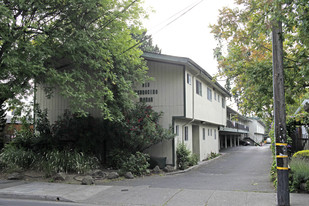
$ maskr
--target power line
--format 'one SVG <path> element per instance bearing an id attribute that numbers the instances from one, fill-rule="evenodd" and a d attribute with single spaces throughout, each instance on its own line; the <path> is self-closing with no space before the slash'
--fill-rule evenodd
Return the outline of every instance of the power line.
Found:
<path id="1" fill-rule="evenodd" d="M 149 36 L 144 38 L 134 45 L 130 47 L 126 50 L 121 53 L 121 54 L 125 53 L 130 50 L 141 44 L 152 37 L 152 35 L 156 34 L 161 31 L 165 28 L 167 27 L 186 14 L 194 8 L 204 1 L 205 0 L 201 0 L 196 3 L 190 5 L 179 11 L 170 17 L 166 20 L 156 26 L 154 27 L 156 27 L 164 22 L 168 21 L 168 20 L 172 19 L 172 20 L 166 24 L 161 28 L 159 29 L 155 32 L 151 34 L 149 34 Z M 178 16 L 177 17 L 173 19 L 172 18 L 176 16 Z"/>
<path id="2" fill-rule="evenodd" d="M 195 6 L 197 4 L 195 3 L 189 5 L 188 6 L 181 10 L 177 12 L 165 20 L 154 26 L 153 29 L 149 30 L 149 33 L 152 33 L 153 30 L 163 24 L 171 19 L 172 19 L 176 16 L 183 12 L 185 12 L 189 9 Z M 200 1 L 199 3 L 201 3 Z"/>
<path id="3" fill-rule="evenodd" d="M 166 20 L 164 21 L 167 21 L 171 19 L 171 21 L 164 25 L 164 26 L 153 33 L 149 34 L 152 35 L 156 34 L 164 29 L 176 21 L 180 18 L 182 17 L 194 8 L 203 2 L 205 0 L 200 0 L 200 1 L 192 5 L 192 4 L 190 5 L 178 12 L 173 15 Z M 177 17 L 173 19 L 172 18 L 175 16 L 177 16 Z M 162 24 L 161 22 L 159 25 Z M 180 15 L 177 14 L 181 13 L 180 14 Z"/>

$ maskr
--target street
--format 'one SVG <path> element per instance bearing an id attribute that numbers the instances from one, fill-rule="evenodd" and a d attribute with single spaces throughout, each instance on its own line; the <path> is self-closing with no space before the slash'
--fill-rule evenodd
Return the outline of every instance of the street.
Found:
<path id="1" fill-rule="evenodd" d="M 231 148 L 221 151 L 225 154 L 221 157 L 209 163 L 189 172 L 176 175 L 158 176 L 153 176 L 129 180 L 119 181 L 108 183 L 108 185 L 127 186 L 149 186 L 155 188 L 176 188 L 200 190 L 214 190 L 229 191 L 274 192 L 274 188 L 270 180 L 270 169 L 272 161 L 271 152 L 269 146 L 271 145 L 265 145 L 261 147 L 249 146 L 243 147 L 245 146 Z"/>

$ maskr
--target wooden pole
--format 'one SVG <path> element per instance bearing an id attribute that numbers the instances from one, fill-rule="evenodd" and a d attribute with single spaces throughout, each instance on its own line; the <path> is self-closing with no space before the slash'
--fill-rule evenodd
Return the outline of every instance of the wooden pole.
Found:
<path id="1" fill-rule="evenodd" d="M 274 120 L 275 130 L 276 150 L 277 172 L 277 202 L 279 206 L 289 206 L 290 204 L 289 186 L 288 171 L 288 161 L 287 146 L 286 119 L 285 100 L 284 81 L 283 58 L 283 51 L 282 28 L 282 24 L 279 20 L 279 22 L 274 23 L 272 32 L 273 56 L 273 83 L 274 105 Z"/>

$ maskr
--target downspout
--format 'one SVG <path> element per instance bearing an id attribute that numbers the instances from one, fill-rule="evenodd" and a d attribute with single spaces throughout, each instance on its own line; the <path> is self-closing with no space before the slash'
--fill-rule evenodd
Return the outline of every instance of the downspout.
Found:
<path id="1" fill-rule="evenodd" d="M 189 124 L 190 124 L 195 121 L 194 112 L 195 114 L 195 95 L 194 91 L 195 87 L 194 88 L 195 78 L 201 74 L 201 69 L 200 72 L 194 75 L 192 79 L 192 120 L 191 120 L 182 126 L 182 131 L 184 131 L 184 127 L 188 125 Z M 182 142 L 184 145 L 184 136 L 182 133 Z"/>
<path id="2" fill-rule="evenodd" d="M 35 80 L 34 82 L 34 92 L 33 107 L 33 130 L 36 131 L 36 122 L 37 124 L 36 120 L 37 106 L 37 93 L 36 95 L 37 91 L 37 84 Z"/>

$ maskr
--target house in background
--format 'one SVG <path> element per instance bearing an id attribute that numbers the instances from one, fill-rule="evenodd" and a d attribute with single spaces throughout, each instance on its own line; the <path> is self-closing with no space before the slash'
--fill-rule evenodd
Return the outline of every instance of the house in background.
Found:
<path id="1" fill-rule="evenodd" d="M 147 152 L 154 157 L 166 157 L 166 163 L 172 165 L 176 165 L 176 151 L 177 147 L 180 143 L 184 143 L 191 152 L 197 155 L 199 160 L 206 159 L 211 152 L 219 153 L 220 144 L 219 143 L 219 127 L 226 125 L 226 98 L 230 96 L 229 92 L 222 87 L 219 83 L 215 82 L 211 76 L 202 68 L 189 58 L 149 53 L 144 53 L 142 57 L 146 60 L 149 68 L 148 72 L 148 76 L 152 77 L 153 81 L 146 82 L 141 85 L 135 85 L 135 90 L 139 97 L 137 101 L 144 102 L 152 107 L 156 111 L 164 113 L 159 123 L 165 128 L 172 127 L 176 135 L 174 139 L 170 141 L 160 143 L 150 148 Z M 44 91 L 38 84 L 36 95 L 36 103 L 38 103 L 41 109 L 48 109 L 48 117 L 51 123 L 55 122 L 59 116 L 63 114 L 65 110 L 69 108 L 68 100 L 63 97 L 56 90 L 50 99 L 46 98 Z M 91 110 L 90 114 L 96 117 L 99 113 Z"/>
<path id="2" fill-rule="evenodd" d="M 139 96 L 139 101 L 143 101 L 152 106 L 154 110 L 163 112 L 163 116 L 160 123 L 165 128 L 172 126 L 176 134 L 175 140 L 159 143 L 148 150 L 149 154 L 156 157 L 167 157 L 167 164 L 175 165 L 176 161 L 176 151 L 177 147 L 180 143 L 184 143 L 191 152 L 197 155 L 199 160 L 203 160 L 207 158 L 211 152 L 219 153 L 220 144 L 219 143 L 219 126 L 226 126 L 226 98 L 230 96 L 229 92 L 222 87 L 219 83 L 213 81 L 213 78 L 202 68 L 189 58 L 149 53 L 144 53 L 143 58 L 147 61 L 148 69 L 148 76 L 152 77 L 155 81 L 146 82 L 145 84 L 136 86 L 136 91 Z"/>
<path id="3" fill-rule="evenodd" d="M 248 117 L 249 121 L 248 120 L 247 126 L 250 128 L 249 133 L 249 138 L 250 138 L 256 143 L 260 143 L 264 141 L 265 133 L 265 127 L 266 127 L 262 120 L 256 117 Z"/>
<path id="4" fill-rule="evenodd" d="M 230 147 L 238 146 L 240 145 L 240 141 L 244 139 L 246 137 L 248 137 L 249 131 L 249 126 L 247 126 L 247 125 L 250 120 L 229 107 L 227 107 L 226 118 L 227 119 L 226 126 L 221 126 L 219 131 L 220 141 L 220 149 L 224 149 Z"/>
<path id="5" fill-rule="evenodd" d="M 21 121 L 13 118 L 14 116 L 14 110 L 12 111 L 8 111 L 5 118 L 6 120 L 6 124 L 3 131 L 2 138 L 4 138 L 0 140 L 0 147 L 9 142 L 16 136 L 16 132 L 20 131 L 21 130 L 23 126 Z M 32 129 L 33 131 L 33 126 L 32 122 L 28 121 L 31 130 Z"/>
<path id="6" fill-rule="evenodd" d="M 291 136 L 293 143 L 292 151 L 295 152 L 299 151 L 300 150 L 308 150 L 309 148 L 309 137 L 308 133 L 309 129 L 309 125 L 296 125 L 295 129 L 296 131 Z M 301 112 L 309 112 L 309 99 L 305 99 L 295 112 L 294 115 L 296 115 Z"/>

